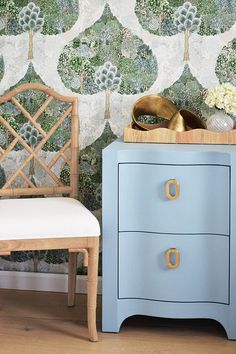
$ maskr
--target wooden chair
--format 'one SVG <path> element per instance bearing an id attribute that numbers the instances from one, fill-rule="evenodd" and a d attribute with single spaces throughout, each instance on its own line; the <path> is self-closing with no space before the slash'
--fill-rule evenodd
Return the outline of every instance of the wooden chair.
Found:
<path id="1" fill-rule="evenodd" d="M 88 287 L 87 310 L 89 336 L 91 341 L 97 341 L 96 318 L 97 278 L 100 228 L 97 219 L 77 200 L 78 162 L 78 127 L 77 98 L 60 95 L 50 88 L 38 83 L 31 83 L 21 85 L 0 98 L 0 105 L 10 101 L 17 109 L 28 123 L 40 133 L 41 139 L 37 144 L 29 144 L 19 131 L 0 115 L 0 126 L 11 138 L 8 145 L 0 148 L 0 166 L 18 144 L 27 152 L 25 159 L 8 178 L 0 190 L 0 197 L 15 197 L 8 199 L 0 199 L 0 214 L 1 218 L 0 239 L 0 256 L 6 256 L 16 251 L 69 249 L 68 302 L 68 306 L 73 306 L 75 302 L 75 296 L 77 261 L 77 256 L 80 251 L 84 254 L 84 263 L 88 268 Z M 39 152 L 65 120 L 70 119 L 70 138 L 47 164 Z M 62 115 L 46 133 L 39 122 L 39 118 L 53 100 L 66 103 L 67 108 Z M 18 96 L 29 90 L 36 90 L 44 93 L 46 99 L 34 114 L 28 112 L 19 101 Z M 27 172 L 32 166 L 32 162 L 36 163 L 51 180 L 51 186 L 37 186 Z M 70 178 L 69 185 L 64 185 L 52 168 L 62 158 L 70 169 Z M 24 186 L 19 188 L 13 184 L 19 176 L 24 182 Z M 37 198 L 18 198 L 23 196 L 37 196 Z"/>

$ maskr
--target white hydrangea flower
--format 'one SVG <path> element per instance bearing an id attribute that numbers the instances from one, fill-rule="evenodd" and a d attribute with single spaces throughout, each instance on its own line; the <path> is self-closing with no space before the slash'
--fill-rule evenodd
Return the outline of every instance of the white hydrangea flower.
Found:
<path id="1" fill-rule="evenodd" d="M 225 83 L 221 85 L 212 89 L 209 89 L 206 96 L 205 103 L 210 107 L 216 107 L 216 108 L 225 110 L 225 112 L 232 115 L 236 115 L 236 87 L 230 83 Z"/>

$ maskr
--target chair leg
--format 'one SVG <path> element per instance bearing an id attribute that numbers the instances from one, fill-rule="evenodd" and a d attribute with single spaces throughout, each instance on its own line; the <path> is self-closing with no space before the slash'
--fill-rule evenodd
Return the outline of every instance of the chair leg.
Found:
<path id="1" fill-rule="evenodd" d="M 75 300 L 76 284 L 77 266 L 77 252 L 69 252 L 69 256 L 68 275 L 68 305 L 69 307 L 73 307 L 75 304 Z"/>
<path id="2" fill-rule="evenodd" d="M 88 323 L 89 337 L 91 341 L 96 342 L 98 339 L 96 324 L 96 317 L 97 297 L 97 293 L 98 271 L 98 267 L 99 245 L 99 238 L 96 238 L 93 247 L 89 248 L 88 271 L 88 292 L 87 309 Z"/>

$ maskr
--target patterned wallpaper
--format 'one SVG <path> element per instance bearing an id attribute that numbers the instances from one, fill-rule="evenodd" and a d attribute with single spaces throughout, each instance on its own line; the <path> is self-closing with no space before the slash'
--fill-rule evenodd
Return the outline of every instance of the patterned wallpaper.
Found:
<path id="1" fill-rule="evenodd" d="M 236 0 L 194 0 L 188 1 L 176 0 L 35 0 L 0 0 L 0 95 L 22 82 L 42 82 L 63 94 L 74 95 L 79 97 L 80 129 L 80 178 L 79 193 L 81 201 L 101 220 L 101 153 L 103 148 L 117 137 L 122 135 L 123 129 L 130 121 L 130 112 L 135 101 L 144 94 L 159 93 L 171 99 L 177 106 L 191 109 L 205 119 L 213 112 L 205 105 L 203 97 L 204 90 L 224 82 L 230 82 L 236 85 Z M 51 252 L 14 253 L 11 257 L 0 258 L 0 269 L 7 269 L 46 272 L 67 272 L 67 251 Z M 1 111 L 12 124 L 17 124 L 21 128 L 18 112 L 9 105 Z M 0 187 L 6 174 L 10 172 L 15 156 L 21 152 L 13 150 L 11 158 L 0 169 Z M 62 133 L 43 152 L 46 158 L 60 147 L 63 139 Z M 66 182 L 70 173 L 66 165 L 61 165 L 56 167 L 58 175 Z M 26 96 L 22 98 L 27 105 L 33 100 Z M 4 144 L 4 138 L 0 129 L 0 145 Z M 80 265 L 79 272 L 83 274 L 84 270 Z M 37 175 L 38 181 L 44 177 Z"/>

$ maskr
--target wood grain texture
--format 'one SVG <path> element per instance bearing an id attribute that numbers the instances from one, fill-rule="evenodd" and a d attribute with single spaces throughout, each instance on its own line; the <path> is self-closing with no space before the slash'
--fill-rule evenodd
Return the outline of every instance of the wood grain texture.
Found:
<path id="1" fill-rule="evenodd" d="M 47 135 L 43 129 L 42 129 L 40 124 L 35 121 L 27 111 L 14 96 L 13 98 L 12 96 L 11 100 L 14 105 L 23 113 L 24 117 L 28 119 L 35 128 L 39 131 L 41 135 L 45 138 Z"/>
<path id="2" fill-rule="evenodd" d="M 236 129 L 230 131 L 224 132 L 213 132 L 208 130 L 200 129 L 193 129 L 188 131 L 182 132 L 176 132 L 172 130 L 165 128 L 160 128 L 147 131 L 144 131 L 133 129 L 130 125 L 124 129 L 124 141 L 127 142 L 161 143 L 194 144 L 225 144 L 227 145 L 236 144 Z"/>
<path id="3" fill-rule="evenodd" d="M 42 292 L 31 292 L 8 290 L 0 290 L 1 306 L 0 319 L 1 353 L 6 354 L 74 354 L 82 353 L 93 354 L 195 354 L 203 353 L 212 354 L 236 354 L 236 342 L 226 340 L 223 328 L 215 322 L 204 320 L 179 320 L 153 319 L 142 317 L 135 317 L 125 322 L 120 333 L 116 334 L 99 333 L 100 342 L 94 343 L 87 342 L 86 315 L 86 295 L 77 295 L 74 309 L 66 307 L 67 299 L 66 294 Z M 98 297 L 98 307 L 97 316 L 100 323 L 101 317 L 101 297 Z"/>
<path id="4" fill-rule="evenodd" d="M 69 234 L 68 237 L 62 238 L 42 238 L 38 239 L 6 240 L 0 240 L 0 248 L 1 252 L 25 251 L 34 250 L 62 249 L 71 249 L 86 248 L 90 248 L 97 244 L 97 240 L 96 242 L 97 237 L 69 237 Z"/>
<path id="5" fill-rule="evenodd" d="M 14 88 L 14 89 L 9 92 L 3 96 L 0 97 L 0 104 L 1 104 L 9 100 L 13 97 L 27 90 L 38 90 L 42 91 L 48 95 L 48 96 L 52 96 L 56 99 L 60 101 L 69 102 L 71 103 L 77 101 L 77 98 L 74 96 L 68 96 L 62 95 L 51 88 L 40 83 L 26 83 Z"/>
<path id="6" fill-rule="evenodd" d="M 73 307 L 75 304 L 75 299 L 76 283 L 77 265 L 77 257 L 78 253 L 76 252 L 69 252 L 69 256 L 68 273 L 68 305 L 69 307 Z"/>
<path id="7" fill-rule="evenodd" d="M 98 272 L 98 267 L 99 245 L 99 240 L 97 237 L 96 242 L 96 243 L 93 247 L 89 249 L 88 260 L 88 299 L 87 303 L 88 323 L 88 327 L 90 340 L 94 342 L 98 341 L 98 338 L 96 324 L 96 316 L 97 298 L 97 294 Z"/>
<path id="8" fill-rule="evenodd" d="M 86 249 L 79 248 L 77 249 L 69 249 L 69 252 L 72 253 L 82 253 L 83 255 L 83 263 L 84 267 L 88 267 L 88 250 Z"/>
<path id="9" fill-rule="evenodd" d="M 96 325 L 96 315 L 97 293 L 98 260 L 99 248 L 99 237 L 70 237 L 66 238 L 57 238 L 53 239 L 47 238 L 43 239 L 21 240 L 0 240 L 0 255 L 8 255 L 13 251 L 39 250 L 60 249 L 71 249 L 69 250 L 82 249 L 88 251 L 88 312 L 87 310 L 88 321 L 89 339 L 92 341 L 97 341 L 98 339 Z M 72 252 L 70 254 L 69 270 L 68 293 L 68 306 L 74 306 L 75 298 L 76 274 L 76 253 Z"/>
<path id="10" fill-rule="evenodd" d="M 28 156 L 8 179 L 5 184 L 0 190 L 0 196 L 40 195 L 38 194 L 52 195 L 70 193 L 70 196 L 76 198 L 77 196 L 77 182 L 78 178 L 77 165 L 79 149 L 78 140 L 78 133 L 79 119 L 77 105 L 78 107 L 78 101 L 76 97 L 65 96 L 61 95 L 50 88 L 44 85 L 37 83 L 27 83 L 19 86 L 0 98 L 0 104 L 10 101 L 21 111 L 27 122 L 36 128 L 43 138 L 34 149 L 28 145 L 18 132 L 14 130 L 4 118 L 0 115 L 0 123 L 14 139 L 5 150 L 1 147 L 0 152 L 0 162 L 3 162 L 13 150 L 16 144 L 20 143 L 23 148 L 28 152 Z M 71 120 L 71 137 L 65 144 L 48 165 L 40 157 L 38 153 L 70 114 Z M 45 132 L 37 121 L 39 117 L 53 100 L 58 100 L 69 103 L 69 106 L 48 132 Z M 27 90 L 38 90 L 43 92 L 48 96 L 33 116 L 22 106 L 15 96 Z M 23 171 L 33 160 L 35 160 L 52 180 L 54 184 L 53 186 L 46 186 L 43 188 L 36 188 Z M 70 190 L 64 190 L 60 188 L 67 188 L 51 169 L 60 157 L 69 165 L 71 170 L 70 179 Z M 12 184 L 19 175 L 21 176 L 26 183 L 26 188 L 12 188 Z M 69 149 L 71 151 L 70 156 L 64 153 Z"/>

